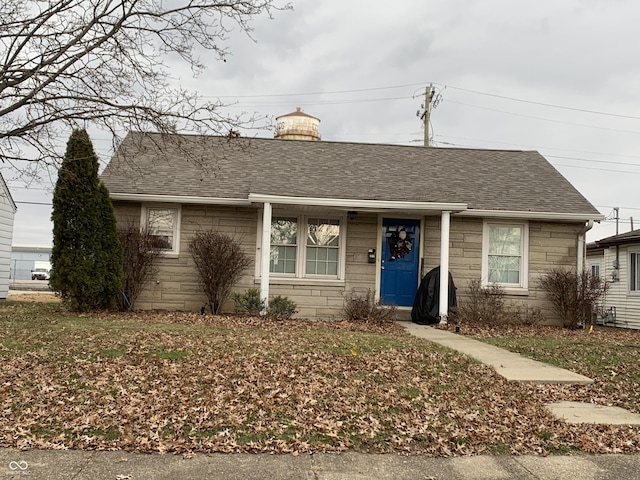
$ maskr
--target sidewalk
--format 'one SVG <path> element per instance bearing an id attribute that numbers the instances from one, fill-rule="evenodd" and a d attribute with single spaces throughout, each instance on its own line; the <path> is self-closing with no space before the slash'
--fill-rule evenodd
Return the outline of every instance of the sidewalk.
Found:
<path id="1" fill-rule="evenodd" d="M 543 457 L 527 456 L 490 456 L 439 458 L 419 456 L 380 455 L 354 453 L 301 455 L 229 454 L 197 455 L 187 459 L 180 456 L 139 454 L 123 452 L 103 452 L 38 450 L 22 451 L 0 448 L 0 477 L 9 479 L 78 480 L 193 480 L 197 479 L 226 480 L 425 480 L 447 480 L 520 479 L 524 480 L 581 479 L 613 479 L 640 480 L 640 456 L 609 455 L 591 456 L 584 455 Z"/>

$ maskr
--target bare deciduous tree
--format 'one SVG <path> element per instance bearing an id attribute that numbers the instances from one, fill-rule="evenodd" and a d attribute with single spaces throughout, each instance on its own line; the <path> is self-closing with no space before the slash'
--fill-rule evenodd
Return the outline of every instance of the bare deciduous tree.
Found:
<path id="1" fill-rule="evenodd" d="M 168 54 L 180 59 L 197 75 L 206 67 L 197 54 L 204 49 L 222 59 L 229 53 L 224 45 L 233 26 L 249 35 L 251 31 L 249 23 L 253 17 L 290 6 L 275 6 L 276 0 L 68 0 L 2 0 L 0 6 L 0 161 L 12 163 L 26 159 L 37 164 L 57 164 L 60 132 L 80 125 L 88 129 L 92 124 L 112 133 L 115 142 L 128 130 L 149 130 L 169 133 L 175 130 L 212 133 L 225 132 L 236 126 L 235 119 L 219 115 L 219 103 L 207 101 L 195 93 L 172 87 L 169 83 L 169 68 L 164 62 Z"/>

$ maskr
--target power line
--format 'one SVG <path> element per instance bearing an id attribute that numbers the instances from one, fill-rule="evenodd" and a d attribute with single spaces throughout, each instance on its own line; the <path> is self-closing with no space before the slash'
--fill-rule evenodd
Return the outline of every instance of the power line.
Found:
<path id="1" fill-rule="evenodd" d="M 460 87 L 457 87 L 445 84 L 437 84 L 449 88 L 481 95 L 504 99 L 524 103 L 561 109 L 608 116 L 623 118 L 640 120 L 640 117 L 636 116 L 619 114 L 592 110 L 547 103 L 522 99 L 513 97 L 496 94 L 493 94 Z"/>
<path id="2" fill-rule="evenodd" d="M 422 82 L 418 83 L 406 84 L 381 87 L 376 87 L 361 89 L 356 89 L 332 91 L 317 92 L 295 93 L 273 94 L 238 95 L 203 96 L 203 98 L 258 98 L 281 97 L 303 96 L 320 95 L 340 94 L 347 93 L 354 93 L 374 91 L 393 89 L 410 87 L 423 86 L 429 82 Z"/>
<path id="3" fill-rule="evenodd" d="M 640 174 L 640 172 L 636 172 L 619 170 L 607 169 L 591 167 L 587 167 L 574 165 L 558 164 L 552 164 L 557 167 L 577 168 L 589 170 L 603 171 L 610 172 L 618 173 L 635 174 Z"/>
<path id="4" fill-rule="evenodd" d="M 601 160 L 589 159 L 574 157 L 552 155 L 544 154 L 544 158 L 554 158 L 587 162 L 602 164 L 617 165 L 640 167 L 640 165 L 633 163 Z M 453 147 L 470 148 L 476 149 L 477 148 L 487 148 L 485 147 L 480 147 L 476 145 L 460 144 L 441 141 L 439 143 Z M 624 173 L 640 173 L 640 172 L 627 172 L 619 170 L 612 170 L 598 169 L 600 170 Z M 561 165 L 577 168 L 595 169 L 596 168 L 582 167 L 574 165 Z M 502 142 L 494 142 L 498 144 Z M 514 146 L 518 144 L 510 144 Z"/>
<path id="5" fill-rule="evenodd" d="M 363 103 L 380 102 L 385 101 L 413 99 L 413 96 L 404 96 L 402 97 L 370 98 L 366 99 L 336 100 L 304 102 L 306 106 L 317 106 L 340 105 Z M 230 108 L 234 107 L 241 108 L 279 107 L 291 106 L 291 102 L 283 103 L 248 103 L 236 102 L 235 104 L 229 105 L 225 105 L 224 108 Z"/>
<path id="6" fill-rule="evenodd" d="M 569 160 L 574 160 L 587 162 L 607 164 L 629 166 L 640 167 L 640 165 L 638 164 L 623 162 L 608 161 L 602 160 L 582 159 L 584 158 L 571 157 L 552 155 L 544 155 L 545 157 L 562 159 Z"/>
<path id="7" fill-rule="evenodd" d="M 628 210 L 636 210 L 640 211 L 640 208 L 636 207 L 631 207 L 617 206 L 617 208 L 618 208 Z M 616 207 L 611 206 L 607 205 L 593 205 L 596 206 L 598 208 L 609 208 L 611 209 L 616 208 Z M 610 212 L 610 214 L 612 213 L 614 212 Z"/>
<path id="8" fill-rule="evenodd" d="M 526 118 L 555 123 L 566 125 L 579 126 L 601 130 L 618 132 L 636 134 L 640 134 L 640 131 L 633 131 L 610 128 L 564 121 L 517 113 L 486 107 L 460 102 L 453 100 L 447 100 L 448 103 L 452 103 L 470 107 L 480 109 Z"/>
<path id="9" fill-rule="evenodd" d="M 615 156 L 640 159 L 640 156 L 636 155 L 621 154 L 617 153 L 601 152 L 588 151 L 555 147 L 536 145 L 530 145 L 518 143 L 514 143 L 491 140 L 487 142 L 497 144 L 538 149 L 556 150 L 563 151 L 582 153 L 597 155 Z M 457 139 L 484 142 L 488 140 L 475 138 L 440 135 L 434 135 L 437 137 Z M 413 134 L 418 136 L 418 133 Z"/>

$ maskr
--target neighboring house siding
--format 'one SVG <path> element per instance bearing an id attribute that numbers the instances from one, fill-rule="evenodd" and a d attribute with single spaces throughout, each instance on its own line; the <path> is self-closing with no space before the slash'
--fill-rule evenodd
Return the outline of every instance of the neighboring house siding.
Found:
<path id="1" fill-rule="evenodd" d="M 640 294 L 629 292 L 629 250 L 640 251 L 640 244 L 627 246 L 623 245 L 619 246 L 619 259 L 618 280 L 612 281 L 613 268 L 616 257 L 616 247 L 612 246 L 605 249 L 604 254 L 604 269 L 601 267 L 601 277 L 607 280 L 609 287 L 608 291 L 602 304 L 605 311 L 612 307 L 615 307 L 616 315 L 616 326 L 628 328 L 640 329 Z"/>
<path id="2" fill-rule="evenodd" d="M 11 268 L 10 264 L 11 252 L 11 246 L 13 234 L 14 217 L 15 213 L 13 205 L 6 196 L 1 194 L 2 190 L 0 188 L 0 300 L 5 300 L 8 296 L 10 272 Z"/>

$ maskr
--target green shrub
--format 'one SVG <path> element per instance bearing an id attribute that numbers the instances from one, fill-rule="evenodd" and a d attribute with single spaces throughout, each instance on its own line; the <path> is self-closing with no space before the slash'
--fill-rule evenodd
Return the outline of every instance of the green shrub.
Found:
<path id="1" fill-rule="evenodd" d="M 395 321 L 397 310 L 396 306 L 383 306 L 380 302 L 375 300 L 375 296 L 370 288 L 365 295 L 360 295 L 353 289 L 349 294 L 345 295 L 345 300 L 343 308 L 344 316 L 346 320 L 354 322 L 366 322 L 379 324 L 391 322 Z"/>
<path id="2" fill-rule="evenodd" d="M 286 297 L 278 296 L 274 296 L 269 302 L 267 313 L 268 317 L 278 320 L 287 320 L 291 318 L 297 311 L 297 305 L 291 300 Z"/>
<path id="3" fill-rule="evenodd" d="M 264 308 L 265 302 L 261 299 L 259 290 L 255 288 L 252 288 L 243 293 L 233 293 L 232 298 L 235 304 L 234 309 L 235 313 L 253 316 L 259 315 Z"/>

